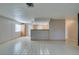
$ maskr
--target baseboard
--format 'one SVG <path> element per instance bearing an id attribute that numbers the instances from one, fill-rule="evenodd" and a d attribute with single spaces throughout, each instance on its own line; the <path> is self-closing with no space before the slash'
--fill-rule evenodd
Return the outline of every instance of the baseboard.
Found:
<path id="1" fill-rule="evenodd" d="M 64 40 L 55 40 L 43 39 L 30 39 L 33 41 L 66 41 Z"/>
<path id="2" fill-rule="evenodd" d="M 30 39 L 33 41 L 45 41 L 49 39 L 37 39 L 39 40 L 35 39 Z"/>
<path id="3" fill-rule="evenodd" d="M 11 39 L 1 42 L 0 41 L 0 45 L 8 42 L 15 39 L 19 38 L 21 36 Z"/>

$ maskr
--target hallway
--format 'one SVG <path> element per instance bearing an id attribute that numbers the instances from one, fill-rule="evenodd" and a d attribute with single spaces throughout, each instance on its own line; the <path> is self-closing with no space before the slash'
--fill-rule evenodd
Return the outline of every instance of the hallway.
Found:
<path id="1" fill-rule="evenodd" d="M 14 40 L 9 41 L 6 43 L 1 44 L 0 47 L 0 54 L 3 55 L 78 55 L 79 53 L 79 46 L 78 48 L 70 47 L 66 47 L 65 42 L 66 41 L 31 41 L 30 38 L 22 37 L 23 38 L 19 38 Z"/>

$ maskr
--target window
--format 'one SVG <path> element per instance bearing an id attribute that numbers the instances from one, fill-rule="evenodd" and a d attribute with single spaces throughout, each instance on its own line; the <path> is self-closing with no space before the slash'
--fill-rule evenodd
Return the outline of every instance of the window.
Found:
<path id="1" fill-rule="evenodd" d="M 21 30 L 21 25 L 17 24 L 15 24 L 15 32 L 20 32 Z"/>

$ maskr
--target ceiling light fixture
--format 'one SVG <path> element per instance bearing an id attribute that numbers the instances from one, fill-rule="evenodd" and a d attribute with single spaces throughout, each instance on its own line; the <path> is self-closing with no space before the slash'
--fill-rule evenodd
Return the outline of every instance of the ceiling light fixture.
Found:
<path id="1" fill-rule="evenodd" d="M 32 3 L 27 3 L 25 4 L 29 7 L 33 7 L 35 5 Z"/>

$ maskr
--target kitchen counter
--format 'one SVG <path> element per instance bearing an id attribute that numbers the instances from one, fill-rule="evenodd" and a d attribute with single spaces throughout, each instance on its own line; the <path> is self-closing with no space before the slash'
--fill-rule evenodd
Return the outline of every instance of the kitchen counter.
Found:
<path id="1" fill-rule="evenodd" d="M 48 34 L 49 30 L 43 30 L 39 29 L 41 30 L 34 29 L 32 30 L 31 31 L 31 36 L 32 40 L 48 40 Z"/>

